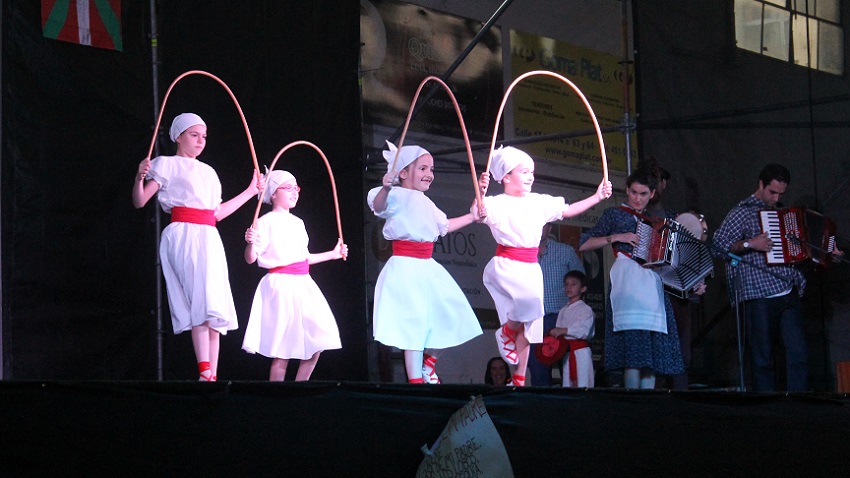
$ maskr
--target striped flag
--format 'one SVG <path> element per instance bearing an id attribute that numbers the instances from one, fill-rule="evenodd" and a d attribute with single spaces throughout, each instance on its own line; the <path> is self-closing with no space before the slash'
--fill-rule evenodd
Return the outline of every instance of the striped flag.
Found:
<path id="1" fill-rule="evenodd" d="M 123 47 L 121 29 L 121 0 L 42 0 L 42 24 L 44 37 L 64 41 L 101 48 L 122 51 Z"/>

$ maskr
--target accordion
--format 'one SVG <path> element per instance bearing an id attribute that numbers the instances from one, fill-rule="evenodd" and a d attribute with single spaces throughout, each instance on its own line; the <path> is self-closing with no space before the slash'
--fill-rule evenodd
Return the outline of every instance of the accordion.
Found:
<path id="1" fill-rule="evenodd" d="M 713 259 L 706 244 L 675 220 L 649 217 L 627 210 L 638 218 L 636 233 L 640 239 L 631 256 L 642 263 L 643 267 L 653 268 L 659 275 L 666 291 L 675 297 L 686 298 L 692 289 L 708 276 L 713 274 Z"/>
<path id="2" fill-rule="evenodd" d="M 810 259 L 814 262 L 825 266 L 830 262 L 829 255 L 835 250 L 836 228 L 835 222 L 819 213 L 805 208 L 785 208 L 759 211 L 759 218 L 761 229 L 773 242 L 773 248 L 766 253 L 766 260 L 768 265 L 775 265 L 796 264 Z"/>

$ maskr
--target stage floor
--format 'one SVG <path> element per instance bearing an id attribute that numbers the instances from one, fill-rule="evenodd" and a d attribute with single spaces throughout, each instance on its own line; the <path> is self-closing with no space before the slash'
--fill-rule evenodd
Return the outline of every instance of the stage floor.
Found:
<path id="1" fill-rule="evenodd" d="M 850 471 L 850 398 L 845 394 L 764 394 L 723 391 L 636 391 L 617 389 L 499 388 L 477 385 L 420 385 L 341 382 L 276 383 L 260 382 L 28 382 L 0 381 L 0 475 L 4 476 L 344 476 L 395 477 L 414 476 L 423 458 L 422 445 L 433 445 L 453 413 L 479 394 L 503 442 L 516 476 L 844 476 Z"/>

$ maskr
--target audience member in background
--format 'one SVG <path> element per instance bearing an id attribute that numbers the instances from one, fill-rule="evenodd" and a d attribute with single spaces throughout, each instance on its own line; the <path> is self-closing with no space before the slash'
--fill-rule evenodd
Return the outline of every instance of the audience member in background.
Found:
<path id="1" fill-rule="evenodd" d="M 485 371 L 484 383 L 488 385 L 501 386 L 511 385 L 510 374 L 510 368 L 506 361 L 499 356 L 497 356 L 490 359 L 487 364 Z"/>

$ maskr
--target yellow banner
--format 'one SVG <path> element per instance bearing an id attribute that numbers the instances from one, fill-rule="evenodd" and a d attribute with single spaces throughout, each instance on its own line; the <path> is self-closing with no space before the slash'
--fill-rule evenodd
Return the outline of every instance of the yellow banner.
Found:
<path id="1" fill-rule="evenodd" d="M 506 133 L 507 139 L 583 131 L 591 131 L 590 135 L 533 143 L 523 146 L 524 150 L 536 157 L 593 167 L 600 166 L 601 152 L 589 112 L 580 98 L 568 84 L 549 76 L 537 75 L 526 78 L 512 90 L 514 130 Z M 513 78 L 534 70 L 545 70 L 560 74 L 575 84 L 589 102 L 601 128 L 622 125 L 624 117 L 624 72 L 620 57 L 572 45 L 537 35 L 511 30 L 511 66 Z M 604 134 L 603 139 L 610 170 L 626 171 L 625 133 L 618 131 Z M 634 111 L 634 84 L 631 80 L 628 87 L 629 111 Z M 636 138 L 633 133 L 631 143 L 634 163 L 636 163 Z M 629 64 L 629 79 L 634 77 Z"/>

